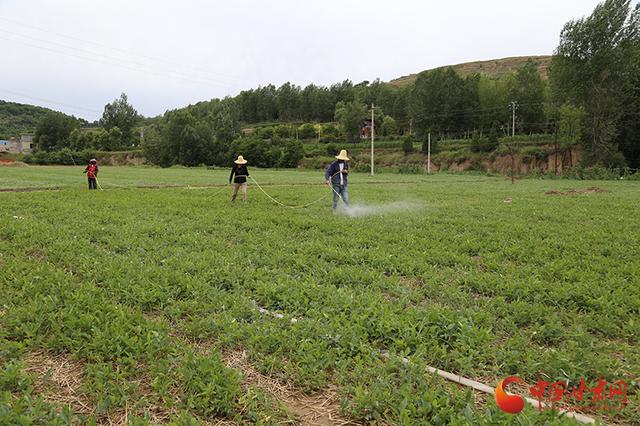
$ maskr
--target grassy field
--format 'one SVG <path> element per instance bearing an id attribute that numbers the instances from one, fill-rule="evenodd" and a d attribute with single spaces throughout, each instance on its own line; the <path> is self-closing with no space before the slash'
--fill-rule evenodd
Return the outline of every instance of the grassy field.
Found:
<path id="1" fill-rule="evenodd" d="M 598 379 L 627 381 L 629 403 L 624 411 L 590 415 L 619 424 L 640 424 L 638 385 L 640 378 L 640 231 L 640 182 L 520 180 L 514 186 L 506 179 L 467 175 L 405 176 L 388 174 L 371 177 L 355 174 L 349 179 L 353 214 L 331 214 L 330 191 L 318 183 L 323 177 L 315 172 L 253 170 L 253 175 L 269 194 L 286 204 L 302 204 L 327 197 L 309 208 L 294 210 L 276 205 L 251 184 L 248 207 L 228 203 L 226 188 L 228 171 L 203 169 L 103 168 L 100 177 L 104 191 L 86 191 L 81 168 L 65 167 L 0 167 L 0 188 L 61 188 L 56 191 L 0 192 L 0 424 L 145 423 L 204 424 L 485 424 L 574 424 L 549 410 L 540 414 L 530 406 L 514 417 L 500 411 L 490 396 L 482 396 L 425 372 L 428 365 L 494 385 L 508 375 L 517 375 L 533 386 L 540 376 L 548 381 L 569 380 L 575 386 L 584 376 L 591 387 Z M 133 188 L 150 185 L 172 185 L 176 188 Z M 569 192 L 598 186 L 603 191 Z"/>
<path id="2" fill-rule="evenodd" d="M 173 167 L 165 169 L 150 167 L 118 167 L 100 166 L 99 182 L 104 189 L 166 186 L 181 187 L 194 187 L 223 186 L 228 183 L 230 169 L 218 169 Z M 0 189 L 57 188 L 81 189 L 86 187 L 86 177 L 82 173 L 85 167 L 55 166 L 28 166 L 24 167 L 0 167 Z M 276 170 L 270 169 L 258 170 L 251 168 L 256 179 L 261 185 L 286 184 L 322 184 L 324 180 L 323 171 L 287 170 Z M 411 176 L 399 176 L 391 174 L 378 174 L 375 178 L 364 180 L 367 184 L 382 182 L 396 183 L 407 182 L 416 182 L 419 178 Z"/>

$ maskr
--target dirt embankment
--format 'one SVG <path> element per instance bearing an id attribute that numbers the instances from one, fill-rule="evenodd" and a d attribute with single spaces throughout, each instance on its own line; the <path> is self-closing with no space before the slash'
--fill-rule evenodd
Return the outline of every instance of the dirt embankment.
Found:
<path id="1" fill-rule="evenodd" d="M 476 156 L 472 158 L 466 158 L 460 161 L 456 161 L 448 162 L 444 161 L 434 164 L 432 161 L 431 168 L 432 171 L 446 170 L 454 172 L 460 172 L 473 170 L 478 171 L 494 172 L 509 175 L 513 172 L 517 175 L 527 174 L 536 172 L 543 173 L 564 172 L 578 165 L 582 158 L 582 153 L 581 148 L 577 147 L 569 150 L 555 152 L 552 148 L 548 148 L 549 153 L 545 156 L 541 158 L 519 154 L 513 155 L 491 155 L 487 154 L 485 158 Z M 424 167 L 426 171 L 427 164 L 425 160 Z"/>
<path id="2" fill-rule="evenodd" d="M 9 158 L 0 158 L 0 166 L 20 167 L 24 167 L 28 166 L 27 164 L 21 161 L 17 161 L 13 159 Z"/>
<path id="3" fill-rule="evenodd" d="M 146 160 L 142 154 L 137 152 L 116 152 L 112 153 L 104 152 L 98 154 L 96 158 L 100 164 L 104 165 L 119 166 L 139 166 L 145 164 Z"/>

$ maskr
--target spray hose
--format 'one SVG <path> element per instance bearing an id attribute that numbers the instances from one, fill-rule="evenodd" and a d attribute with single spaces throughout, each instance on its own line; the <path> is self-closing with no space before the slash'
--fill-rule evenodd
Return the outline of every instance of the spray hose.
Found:
<path id="1" fill-rule="evenodd" d="M 241 175 L 235 177 L 249 177 L 253 182 L 260 190 L 266 197 L 275 203 L 283 207 L 291 209 L 300 209 L 309 207 L 325 199 L 326 196 L 323 196 L 309 203 L 304 204 L 300 205 L 288 205 L 283 203 L 276 199 L 265 191 L 261 186 L 251 175 L 247 176 Z M 329 185 L 333 192 L 341 198 L 342 198 L 341 194 L 336 191 L 330 183 Z M 335 176 L 342 172 L 338 171 L 329 178 L 329 182 Z"/>
<path id="2" fill-rule="evenodd" d="M 249 176 L 250 178 L 255 184 L 270 200 L 283 207 L 293 209 L 299 209 L 308 207 L 321 201 L 327 197 L 323 195 L 321 198 L 306 204 L 293 206 L 285 204 L 279 201 L 267 193 L 258 183 L 253 177 Z"/>
<path id="3" fill-rule="evenodd" d="M 304 204 L 300 205 L 288 205 L 283 203 L 276 199 L 265 191 L 262 187 L 252 176 L 248 175 L 236 175 L 236 177 L 246 177 L 250 178 L 253 182 L 260 190 L 266 197 L 275 203 L 283 207 L 291 209 L 300 209 L 309 207 L 325 199 L 325 195 L 309 203 Z M 208 198 L 212 198 L 219 194 L 228 188 L 225 187 L 221 188 L 213 194 L 209 195 Z M 328 187 L 329 186 L 332 190 L 338 197 L 342 198 L 342 195 L 333 188 L 333 184 L 329 183 Z M 104 191 L 96 175 L 95 179 L 99 189 L 102 191 Z M 341 172 L 339 171 L 330 176 L 329 181 L 331 183 L 332 178 Z M 124 186 L 114 184 L 110 184 L 115 186 L 125 188 Z"/>

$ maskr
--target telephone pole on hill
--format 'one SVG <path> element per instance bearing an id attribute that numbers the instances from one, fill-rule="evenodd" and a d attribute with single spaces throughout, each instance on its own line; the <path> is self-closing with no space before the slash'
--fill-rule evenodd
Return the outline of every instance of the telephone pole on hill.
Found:
<path id="1" fill-rule="evenodd" d="M 371 109 L 371 168 L 370 173 L 372 177 L 374 174 L 374 140 L 375 136 L 374 135 L 375 131 L 374 110 L 375 106 L 372 102 Z"/>
<path id="2" fill-rule="evenodd" d="M 512 111 L 512 136 L 515 136 L 515 126 L 516 110 L 518 106 L 518 104 L 516 101 L 512 101 L 510 105 L 511 105 Z"/>

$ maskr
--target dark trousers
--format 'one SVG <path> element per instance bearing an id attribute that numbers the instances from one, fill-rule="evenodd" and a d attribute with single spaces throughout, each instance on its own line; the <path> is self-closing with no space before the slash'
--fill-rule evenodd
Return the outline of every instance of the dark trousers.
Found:
<path id="1" fill-rule="evenodd" d="M 90 191 L 92 189 L 97 189 L 97 182 L 96 178 L 88 178 L 88 183 Z"/>

